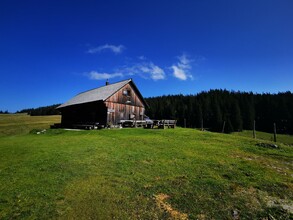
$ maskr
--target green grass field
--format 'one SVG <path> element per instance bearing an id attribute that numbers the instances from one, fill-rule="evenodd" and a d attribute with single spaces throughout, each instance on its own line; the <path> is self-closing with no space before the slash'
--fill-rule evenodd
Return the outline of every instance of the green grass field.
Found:
<path id="1" fill-rule="evenodd" d="M 25 115 L 0 115 L 0 219 L 240 219 L 293 219 L 293 148 L 279 143 L 280 149 L 271 149 L 256 146 L 256 143 L 264 141 L 236 135 L 220 134 L 180 128 L 161 130 L 134 129 L 98 130 L 86 131 L 48 130 L 43 134 L 36 134 L 36 129 L 48 128 L 50 124 L 60 121 L 60 116 L 32 117 Z"/>
<path id="2" fill-rule="evenodd" d="M 35 116 L 31 117 L 26 114 L 0 114 L 0 137 L 5 136 L 17 135 L 28 134 L 31 130 L 36 129 L 42 130 L 44 129 L 48 129 L 52 124 L 56 123 L 60 123 L 61 119 L 61 116 L 57 115 L 51 116 Z"/>
<path id="3" fill-rule="evenodd" d="M 286 144 L 291 145 L 293 146 L 293 136 L 291 135 L 289 135 L 277 134 L 277 141 L 278 143 L 282 143 Z M 274 139 L 273 134 L 269 133 L 262 132 L 256 131 L 256 138 L 262 140 L 273 141 Z M 253 137 L 253 131 L 246 130 L 242 132 L 236 132 L 232 134 L 237 135 L 251 138 Z"/>

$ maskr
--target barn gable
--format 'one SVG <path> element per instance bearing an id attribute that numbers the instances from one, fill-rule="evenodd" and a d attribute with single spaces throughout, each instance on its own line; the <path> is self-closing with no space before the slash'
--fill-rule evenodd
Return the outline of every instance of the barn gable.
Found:
<path id="1" fill-rule="evenodd" d="M 143 107 L 147 105 L 146 104 L 144 100 L 138 90 L 133 86 L 135 84 L 131 83 L 128 83 L 118 90 L 104 101 L 109 102 L 124 104 L 131 104 L 131 105 Z"/>

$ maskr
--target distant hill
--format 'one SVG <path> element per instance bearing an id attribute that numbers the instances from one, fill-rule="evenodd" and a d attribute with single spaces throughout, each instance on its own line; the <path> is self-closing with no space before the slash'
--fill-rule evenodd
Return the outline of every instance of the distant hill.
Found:
<path id="1" fill-rule="evenodd" d="M 60 112 L 57 110 L 55 109 L 61 104 L 55 104 L 53 105 L 47 106 L 35 108 L 30 108 L 21 110 L 16 112 L 17 113 L 26 113 L 32 116 L 50 115 L 60 115 Z"/>

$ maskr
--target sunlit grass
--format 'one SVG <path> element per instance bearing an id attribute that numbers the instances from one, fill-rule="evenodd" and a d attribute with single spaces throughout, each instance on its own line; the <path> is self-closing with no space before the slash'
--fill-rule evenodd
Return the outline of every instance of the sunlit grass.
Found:
<path id="1" fill-rule="evenodd" d="M 280 149 L 268 149 L 255 146 L 258 141 L 249 138 L 230 135 L 196 131 L 198 130 L 177 128 L 162 130 L 132 129 L 85 131 L 48 130 L 45 134 L 21 133 L 23 135 L 8 135 L 0 137 L 0 219 L 46 219 L 50 218 L 71 219 L 174 219 L 179 216 L 186 216 L 190 219 L 232 219 L 233 213 L 237 213 L 241 219 L 258 219 L 265 218 L 270 214 L 278 219 L 290 219 L 289 211 L 282 208 L 282 202 L 293 201 L 293 149 L 280 143 Z M 270 208 L 268 200 L 280 203 Z M 37 129 L 34 125 L 26 121 L 29 129 Z M 158 202 L 160 196 L 165 199 Z"/>
<path id="2" fill-rule="evenodd" d="M 60 123 L 61 119 L 61 115 L 45 116 L 30 116 L 26 114 L 0 114 L 0 136 L 15 135 L 25 134 L 29 133 L 32 129 L 48 129 L 52 124 L 56 123 Z"/>
<path id="3" fill-rule="evenodd" d="M 277 134 L 277 143 L 282 143 L 286 144 L 293 145 L 293 136 L 291 135 Z M 256 131 L 256 139 L 262 140 L 273 141 L 274 139 L 274 135 L 272 133 L 268 133 L 264 132 Z M 237 135 L 245 137 L 249 137 L 252 138 L 253 136 L 253 131 L 247 130 L 246 130 L 242 132 L 236 132 L 232 134 Z"/>

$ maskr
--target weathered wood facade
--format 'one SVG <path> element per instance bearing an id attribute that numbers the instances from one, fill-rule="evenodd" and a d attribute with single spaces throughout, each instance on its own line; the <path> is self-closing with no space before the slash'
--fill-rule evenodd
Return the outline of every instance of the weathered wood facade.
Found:
<path id="1" fill-rule="evenodd" d="M 144 119 L 145 107 L 141 99 L 140 99 L 135 91 L 129 83 L 122 88 L 114 94 L 108 98 L 105 102 L 108 111 L 107 112 L 108 115 L 107 118 L 108 123 L 113 124 L 118 124 L 120 120 L 142 120 Z"/>
<path id="2" fill-rule="evenodd" d="M 61 124 L 65 127 L 71 127 L 75 124 L 88 124 L 99 123 L 99 125 L 116 125 L 120 123 L 120 120 L 143 120 L 144 118 L 146 104 L 141 94 L 132 80 L 131 79 L 108 85 L 92 90 L 80 94 L 57 108 L 62 114 Z"/>

